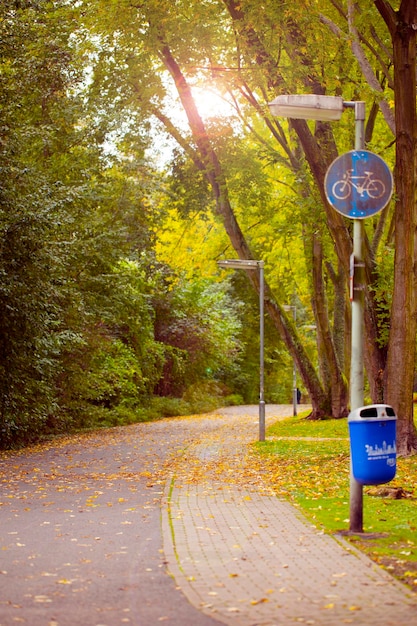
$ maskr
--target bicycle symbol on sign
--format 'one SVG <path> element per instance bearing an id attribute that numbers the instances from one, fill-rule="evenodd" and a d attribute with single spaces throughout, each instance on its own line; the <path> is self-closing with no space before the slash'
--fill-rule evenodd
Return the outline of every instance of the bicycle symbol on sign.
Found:
<path id="1" fill-rule="evenodd" d="M 332 187 L 332 192 L 335 198 L 342 200 L 346 200 L 351 194 L 354 187 L 362 198 L 366 192 L 369 198 L 379 199 L 385 194 L 385 184 L 379 179 L 372 178 L 374 172 L 368 171 L 363 172 L 366 175 L 353 175 L 354 169 L 348 169 L 343 176 L 343 178 L 335 182 Z"/>

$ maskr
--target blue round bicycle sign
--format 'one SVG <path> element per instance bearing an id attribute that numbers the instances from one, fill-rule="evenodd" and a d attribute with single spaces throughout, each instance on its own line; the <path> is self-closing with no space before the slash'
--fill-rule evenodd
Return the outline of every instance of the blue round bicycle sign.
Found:
<path id="1" fill-rule="evenodd" d="M 380 211 L 387 205 L 391 198 L 393 190 L 393 180 L 391 171 L 385 161 L 377 155 L 366 150 L 353 150 L 342 155 L 334 160 L 327 172 L 325 178 L 325 193 L 330 204 L 340 213 L 349 218 L 360 219 L 372 216 Z"/>

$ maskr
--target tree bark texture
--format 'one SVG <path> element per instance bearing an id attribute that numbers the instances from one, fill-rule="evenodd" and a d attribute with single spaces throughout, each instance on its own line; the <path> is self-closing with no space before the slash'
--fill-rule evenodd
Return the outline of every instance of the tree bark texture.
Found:
<path id="1" fill-rule="evenodd" d="M 416 59 L 417 5 L 415 0 L 402 0 L 399 10 L 395 12 L 386 0 L 376 0 L 375 4 L 385 21 L 391 34 L 393 46 L 396 137 L 396 156 L 395 183 L 396 190 L 394 287 L 392 300 L 390 336 L 386 371 L 385 375 L 386 401 L 394 407 L 398 417 L 398 454 L 409 454 L 417 450 L 417 437 L 413 417 L 413 390 L 415 366 L 415 347 L 417 323 L 416 298 L 416 156 L 417 128 L 416 101 Z"/>
<path id="2" fill-rule="evenodd" d="M 329 314 L 326 303 L 325 289 L 323 279 L 323 254 L 321 241 L 317 235 L 313 235 L 313 257 L 312 261 L 313 271 L 314 297 L 313 305 L 318 326 L 321 332 L 321 342 L 322 348 L 320 358 L 324 360 L 327 375 L 326 379 L 329 390 L 331 390 L 332 411 L 332 415 L 342 417 L 348 415 L 348 391 L 341 367 L 339 365 L 329 322 Z"/>

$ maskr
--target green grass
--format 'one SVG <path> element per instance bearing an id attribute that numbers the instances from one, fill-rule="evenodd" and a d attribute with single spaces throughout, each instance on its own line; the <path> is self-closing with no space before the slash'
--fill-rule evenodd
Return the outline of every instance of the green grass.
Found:
<path id="1" fill-rule="evenodd" d="M 298 417 L 279 421 L 268 429 L 268 437 L 281 436 L 290 437 L 288 436 L 313 437 L 348 438 L 348 431 L 347 420 L 343 419 L 330 419 L 314 421 L 306 419 L 301 413 Z"/>
<path id="2" fill-rule="evenodd" d="M 280 421 L 268 429 L 266 442 L 256 444 L 257 452 L 265 457 L 272 486 L 278 495 L 289 499 L 317 526 L 328 532 L 346 532 L 349 528 L 349 464 L 350 456 L 347 420 L 308 421 L 301 416 Z M 417 591 L 417 519 L 416 512 L 417 456 L 397 459 L 397 476 L 389 484 L 376 487 L 364 487 L 364 534 L 347 537 L 358 547 Z M 399 491 L 404 497 L 397 499 L 390 497 L 394 492 L 397 496 Z"/>

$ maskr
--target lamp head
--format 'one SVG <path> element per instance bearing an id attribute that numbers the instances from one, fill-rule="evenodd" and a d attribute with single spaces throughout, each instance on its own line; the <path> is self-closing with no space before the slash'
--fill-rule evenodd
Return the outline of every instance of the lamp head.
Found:
<path id="1" fill-rule="evenodd" d="M 292 95 L 281 95 L 277 97 L 271 102 L 268 105 L 272 114 L 276 117 L 284 117 L 296 119 L 331 121 L 336 121 L 340 119 L 342 115 L 344 102 L 342 97 L 334 96 L 328 96 L 309 94 Z"/>
<path id="2" fill-rule="evenodd" d="M 223 269 L 258 269 L 262 264 L 263 266 L 263 261 L 254 260 L 238 259 L 230 259 L 228 260 L 223 260 L 217 261 L 217 265 Z"/>

